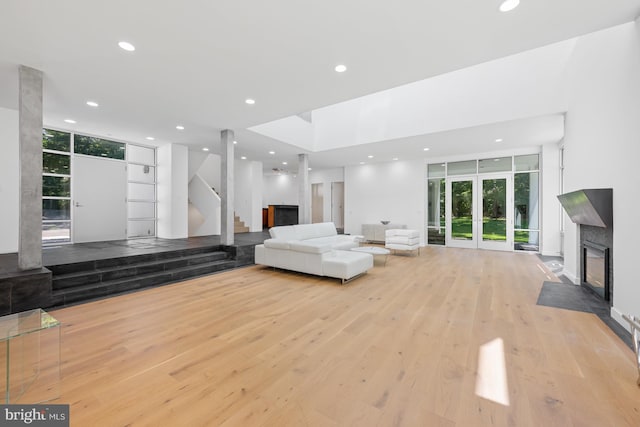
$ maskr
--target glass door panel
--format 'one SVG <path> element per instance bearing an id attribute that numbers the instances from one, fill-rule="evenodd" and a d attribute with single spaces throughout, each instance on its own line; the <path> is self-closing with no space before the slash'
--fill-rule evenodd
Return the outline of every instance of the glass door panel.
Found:
<path id="1" fill-rule="evenodd" d="M 479 207 L 482 219 L 479 223 L 481 239 L 480 238 L 479 247 L 488 249 L 505 250 L 510 250 L 512 249 L 509 243 L 512 232 L 511 212 L 510 203 L 512 198 L 510 195 L 510 177 L 505 175 L 501 176 L 481 177 L 480 182 L 479 196 L 482 201 Z"/>
<path id="2" fill-rule="evenodd" d="M 447 218 L 446 222 L 447 232 L 447 246 L 473 248 L 477 247 L 477 237 L 475 214 L 475 197 L 476 177 L 469 178 L 449 178 L 447 182 Z"/>

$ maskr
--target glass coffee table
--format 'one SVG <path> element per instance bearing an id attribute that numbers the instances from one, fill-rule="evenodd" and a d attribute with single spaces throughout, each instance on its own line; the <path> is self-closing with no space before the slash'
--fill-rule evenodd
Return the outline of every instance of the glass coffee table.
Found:
<path id="1" fill-rule="evenodd" d="M 0 379 L 4 383 L 2 400 L 2 404 L 35 404 L 59 398 L 60 364 L 60 322 L 42 309 L 35 309 L 27 311 L 0 317 Z"/>
<path id="2" fill-rule="evenodd" d="M 351 248 L 351 251 L 361 252 L 368 253 L 374 256 L 374 261 L 376 256 L 384 256 L 384 266 L 386 266 L 387 257 L 390 253 L 390 250 L 383 248 L 372 246 L 360 246 L 362 247 Z"/>

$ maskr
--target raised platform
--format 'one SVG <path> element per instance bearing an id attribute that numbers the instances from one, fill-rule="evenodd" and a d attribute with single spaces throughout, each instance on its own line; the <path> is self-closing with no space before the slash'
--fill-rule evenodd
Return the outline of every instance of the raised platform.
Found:
<path id="1" fill-rule="evenodd" d="M 43 269 L 31 271 L 19 271 L 17 267 L 17 254 L 0 254 L 0 315 L 14 313 L 34 308 L 60 307 L 132 291 L 148 287 L 157 286 L 247 265 L 254 264 L 254 245 L 262 243 L 268 236 L 266 232 L 236 234 L 234 246 L 220 245 L 220 236 L 210 236 L 181 239 L 169 239 L 151 238 L 63 245 L 43 248 Z"/>

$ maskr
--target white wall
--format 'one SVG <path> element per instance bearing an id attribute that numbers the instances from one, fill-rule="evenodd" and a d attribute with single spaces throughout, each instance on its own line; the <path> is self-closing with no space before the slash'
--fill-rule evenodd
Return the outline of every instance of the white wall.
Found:
<path id="1" fill-rule="evenodd" d="M 331 182 L 344 182 L 344 168 L 336 168 L 334 169 L 329 169 L 314 171 L 310 171 L 309 176 L 310 184 L 323 184 L 322 188 L 323 190 L 323 221 L 326 222 L 332 221 L 332 205 Z"/>
<path id="2" fill-rule="evenodd" d="M 157 152 L 157 213 L 158 238 L 188 238 L 188 151 L 187 147 L 177 144 L 168 144 L 158 147 Z"/>
<path id="3" fill-rule="evenodd" d="M 19 209 L 19 142 L 18 111 L 0 108 L 0 147 L 2 147 L 2 156 L 0 156 L 0 200 L 2 200 L 2 207 L 0 211 L 0 253 L 10 253 L 18 251 Z"/>
<path id="4" fill-rule="evenodd" d="M 215 191 L 219 194 L 221 190 L 221 159 L 219 155 L 215 154 L 208 154 L 202 163 L 200 167 L 197 172 Z M 237 164 L 240 162 L 236 162 L 236 166 Z"/>
<path id="5" fill-rule="evenodd" d="M 640 290 L 637 266 L 638 218 L 640 211 L 640 178 L 637 171 L 640 154 L 640 32 L 637 23 L 630 23 L 584 36 L 579 39 L 568 68 L 569 108 L 566 115 L 565 154 L 565 192 L 585 188 L 613 188 L 614 243 L 613 252 L 614 282 L 612 316 L 627 328 L 628 324 L 620 319 L 620 313 L 640 315 Z M 565 217 L 565 268 L 569 276 L 578 277 L 579 261 L 578 247 L 579 243 L 576 226 Z"/>
<path id="6" fill-rule="evenodd" d="M 235 197 L 235 212 L 245 224 L 253 232 L 262 230 L 262 192 L 263 180 L 262 163 L 254 161 L 235 161 L 234 170 L 235 187 L 234 191 Z"/>
<path id="7" fill-rule="evenodd" d="M 559 256 L 561 252 L 561 207 L 556 195 L 560 194 L 560 152 L 558 143 L 543 144 L 540 156 L 541 178 L 541 184 L 542 188 L 541 195 L 542 208 L 541 213 L 541 231 L 540 250 L 541 254 L 549 256 Z"/>
<path id="8" fill-rule="evenodd" d="M 263 197 L 262 199 L 263 207 L 268 207 L 268 205 L 298 205 L 298 181 L 297 177 L 291 174 L 284 174 L 280 175 L 264 175 Z"/>
<path id="9" fill-rule="evenodd" d="M 426 169 L 424 160 L 401 161 L 345 167 L 344 171 L 345 183 L 345 233 L 354 234 L 362 234 L 362 224 L 378 224 L 382 220 L 389 220 L 393 223 L 400 224 L 406 224 L 407 228 L 418 230 L 421 236 L 421 241 L 424 245 L 425 219 L 425 210 L 426 202 L 425 197 Z"/>

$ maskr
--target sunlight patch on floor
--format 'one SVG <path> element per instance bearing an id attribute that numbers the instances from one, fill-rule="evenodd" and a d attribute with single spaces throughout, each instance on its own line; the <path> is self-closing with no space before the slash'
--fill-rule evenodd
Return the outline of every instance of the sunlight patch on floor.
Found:
<path id="1" fill-rule="evenodd" d="M 504 349 L 504 343 L 502 338 L 497 338 L 479 347 L 479 354 L 475 394 L 481 397 L 509 407 L 509 396 Z"/>

